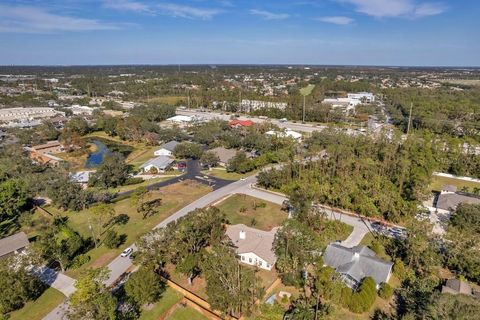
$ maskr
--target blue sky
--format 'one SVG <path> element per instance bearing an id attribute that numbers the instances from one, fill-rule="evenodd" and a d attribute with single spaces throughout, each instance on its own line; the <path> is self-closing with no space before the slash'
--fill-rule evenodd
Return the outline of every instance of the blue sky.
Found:
<path id="1" fill-rule="evenodd" d="M 431 0 L 178 0 L 155 1 L 151 0 L 20 0 L 14 1 L 0 0 L 0 65 L 17 64 L 67 65 L 78 64 L 327 64 L 372 65 L 467 66 L 480 66 L 480 1 L 472 0 L 440 1 Z"/>

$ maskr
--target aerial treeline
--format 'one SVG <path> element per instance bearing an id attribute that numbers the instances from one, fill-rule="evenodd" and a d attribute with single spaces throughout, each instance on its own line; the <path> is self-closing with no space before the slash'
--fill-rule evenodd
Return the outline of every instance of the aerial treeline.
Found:
<path id="1" fill-rule="evenodd" d="M 410 106 L 413 105 L 412 112 L 412 129 L 424 129 L 439 134 L 444 133 L 456 136 L 469 136 L 478 139 L 480 127 L 480 88 L 476 87 L 460 91 L 455 91 L 444 87 L 436 89 L 390 89 L 385 92 L 387 98 L 385 102 L 392 117 L 393 123 L 402 129 L 406 131 L 408 125 L 408 121 L 410 110 Z"/>
<path id="2" fill-rule="evenodd" d="M 158 132 L 161 130 L 157 123 L 175 115 L 175 107 L 171 106 L 152 106 L 140 106 L 132 109 L 127 117 L 121 118 L 103 115 L 100 114 L 96 122 L 96 129 L 104 131 L 111 136 L 119 136 L 122 140 L 141 141 L 145 141 L 151 144 L 156 144 L 158 141 Z"/>
<path id="3" fill-rule="evenodd" d="M 263 187 L 280 190 L 290 195 L 297 193 L 304 194 L 306 203 L 316 202 L 353 211 L 363 215 L 374 217 L 381 217 L 393 221 L 399 221 L 415 212 L 418 202 L 429 194 L 429 184 L 433 170 L 436 168 L 435 147 L 430 139 L 421 139 L 413 137 L 402 143 L 397 139 L 390 140 L 386 139 L 376 140 L 363 136 L 350 136 L 333 129 L 314 133 L 306 142 L 312 155 L 324 154 L 324 156 L 307 162 L 293 162 L 281 168 L 260 173 L 258 181 Z"/>

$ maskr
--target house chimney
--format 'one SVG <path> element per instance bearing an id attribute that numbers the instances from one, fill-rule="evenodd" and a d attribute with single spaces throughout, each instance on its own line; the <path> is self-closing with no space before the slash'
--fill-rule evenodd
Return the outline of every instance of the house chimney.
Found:
<path id="1" fill-rule="evenodd" d="M 243 230 L 242 229 L 239 233 L 239 239 L 241 240 L 245 240 L 246 238 L 246 232 Z"/>

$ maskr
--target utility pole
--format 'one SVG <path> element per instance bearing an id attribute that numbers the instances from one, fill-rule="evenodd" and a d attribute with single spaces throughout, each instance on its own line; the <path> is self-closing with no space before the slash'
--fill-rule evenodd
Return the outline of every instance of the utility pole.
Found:
<path id="1" fill-rule="evenodd" d="M 97 240 L 94 234 L 93 229 L 91 224 L 90 219 L 88 219 L 89 227 L 90 230 L 92 234 L 93 239 L 95 244 L 95 248 L 99 247 L 97 245 Z"/>
<path id="2" fill-rule="evenodd" d="M 243 112 L 242 107 L 242 102 L 241 104 L 242 98 L 241 89 L 239 92 L 239 105 L 238 112 Z"/>
<path id="3" fill-rule="evenodd" d="M 303 95 L 303 112 L 302 123 L 305 123 L 305 107 L 306 97 L 307 96 Z"/>
<path id="4" fill-rule="evenodd" d="M 408 135 L 410 130 L 411 124 L 411 120 L 413 108 L 413 103 L 411 103 L 409 114 L 407 129 L 407 137 Z"/>

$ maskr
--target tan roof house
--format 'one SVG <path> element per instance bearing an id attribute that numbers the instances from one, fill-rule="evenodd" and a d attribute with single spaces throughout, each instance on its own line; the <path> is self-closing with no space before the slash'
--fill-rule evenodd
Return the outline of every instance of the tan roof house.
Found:
<path id="1" fill-rule="evenodd" d="M 264 231 L 249 227 L 243 224 L 228 226 L 226 234 L 230 239 L 232 244 L 235 248 L 241 262 L 244 263 L 262 268 L 262 269 L 271 270 L 275 263 L 277 258 L 273 250 L 273 241 L 278 228 L 275 228 L 270 231 Z"/>
<path id="2" fill-rule="evenodd" d="M 210 150 L 211 151 L 217 155 L 219 159 L 219 165 L 226 167 L 229 161 L 235 156 L 238 151 L 239 150 L 233 149 L 227 149 L 222 147 L 218 147 Z"/>

